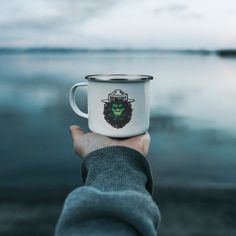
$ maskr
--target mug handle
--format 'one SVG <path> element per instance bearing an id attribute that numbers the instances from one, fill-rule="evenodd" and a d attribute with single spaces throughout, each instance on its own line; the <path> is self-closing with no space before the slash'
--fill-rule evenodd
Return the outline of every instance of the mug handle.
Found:
<path id="1" fill-rule="evenodd" d="M 72 86 L 71 90 L 70 91 L 70 98 L 69 96 L 70 105 L 73 111 L 78 115 L 84 118 L 87 118 L 88 120 L 88 114 L 81 111 L 78 107 L 75 101 L 75 96 L 76 92 L 75 94 L 77 88 L 83 86 L 88 86 L 88 82 L 82 82 L 78 83 Z"/>

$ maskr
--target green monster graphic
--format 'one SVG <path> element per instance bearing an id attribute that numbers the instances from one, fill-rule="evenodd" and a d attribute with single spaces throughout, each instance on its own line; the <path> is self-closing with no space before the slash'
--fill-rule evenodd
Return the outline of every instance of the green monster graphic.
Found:
<path id="1" fill-rule="evenodd" d="M 131 102 L 133 102 L 136 100 L 132 99 L 128 99 L 128 94 L 119 89 L 116 89 L 108 95 L 108 99 L 106 99 L 100 100 L 105 103 L 104 104 L 104 112 L 103 112 L 105 120 L 113 127 L 118 129 L 123 127 L 130 121 L 132 114 L 132 109 Z"/>
<path id="2" fill-rule="evenodd" d="M 118 103 L 113 103 L 112 106 L 112 112 L 114 116 L 114 118 L 118 118 L 122 116 L 122 114 L 125 110 L 125 108 L 123 104 L 121 103 L 120 103 L 116 102 Z"/>

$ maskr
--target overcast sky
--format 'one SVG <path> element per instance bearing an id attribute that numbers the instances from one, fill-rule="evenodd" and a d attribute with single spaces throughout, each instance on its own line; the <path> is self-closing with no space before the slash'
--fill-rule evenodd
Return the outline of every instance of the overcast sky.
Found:
<path id="1" fill-rule="evenodd" d="M 45 46 L 50 46 L 98 48 L 110 47 L 119 48 L 125 48 L 129 47 L 138 48 L 188 48 L 192 49 L 201 48 L 211 49 L 220 48 L 236 48 L 236 0 L 167 0 L 163 1 L 151 0 L 39 0 L 35 1 L 25 0 L 0 0 L 0 46 L 40 47 Z"/>

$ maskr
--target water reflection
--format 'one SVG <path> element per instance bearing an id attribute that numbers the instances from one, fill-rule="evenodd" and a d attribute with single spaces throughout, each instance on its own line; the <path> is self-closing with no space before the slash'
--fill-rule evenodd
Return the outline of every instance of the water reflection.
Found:
<path id="1" fill-rule="evenodd" d="M 236 111 L 236 60 L 226 60 L 213 56 L 207 56 L 143 54 L 139 54 L 84 53 L 80 54 L 68 54 L 6 55 L 0 55 L 0 89 L 1 161 L 1 185 L 31 185 L 36 183 L 40 185 L 56 185 L 60 183 L 72 184 L 78 181 L 79 160 L 69 157 L 73 155 L 68 131 L 68 125 L 79 122 L 87 130 L 87 121 L 79 118 L 70 110 L 68 103 L 68 94 L 70 86 L 76 82 L 83 80 L 84 75 L 98 73 L 142 73 L 154 75 L 151 88 L 151 122 L 150 131 L 152 138 L 152 143 L 150 156 L 156 178 L 163 184 L 193 185 L 198 186 L 210 185 L 219 186 L 234 185 L 236 181 L 235 169 L 236 165 L 235 157 L 236 149 L 236 127 L 235 123 Z M 13 140 L 17 135 L 17 143 Z"/>
<path id="2" fill-rule="evenodd" d="M 49 106 L 54 106 L 58 103 L 59 95 L 59 91 L 58 91 L 52 87 L 46 86 L 34 86 L 33 84 L 28 86 L 26 85 L 20 86 L 16 84 L 12 83 L 10 84 L 0 84 L 0 106 L 1 112 L 6 111 L 12 111 L 22 113 L 26 113 L 24 112 L 30 113 L 39 112 Z"/>

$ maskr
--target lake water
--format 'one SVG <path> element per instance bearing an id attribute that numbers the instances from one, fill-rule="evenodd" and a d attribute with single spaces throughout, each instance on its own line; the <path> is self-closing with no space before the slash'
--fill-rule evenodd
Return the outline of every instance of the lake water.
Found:
<path id="1" fill-rule="evenodd" d="M 79 123 L 88 131 L 86 120 L 78 117 L 71 111 L 68 102 L 68 95 L 70 87 L 75 83 L 84 80 L 84 76 L 88 74 L 107 73 L 137 73 L 154 75 L 154 79 L 151 83 L 151 120 L 150 131 L 152 142 L 149 156 L 153 171 L 155 182 L 161 185 L 178 185 L 199 187 L 210 186 L 219 188 L 236 187 L 236 59 L 227 59 L 218 57 L 214 55 L 191 55 L 164 53 L 100 53 L 60 53 L 0 54 L 0 162 L 0 186 L 22 186 L 30 188 L 32 186 L 73 186 L 79 184 L 80 160 L 73 155 L 68 129 L 68 125 Z M 86 109 L 86 99 L 85 91 L 80 98 L 83 102 L 83 108 Z"/>

